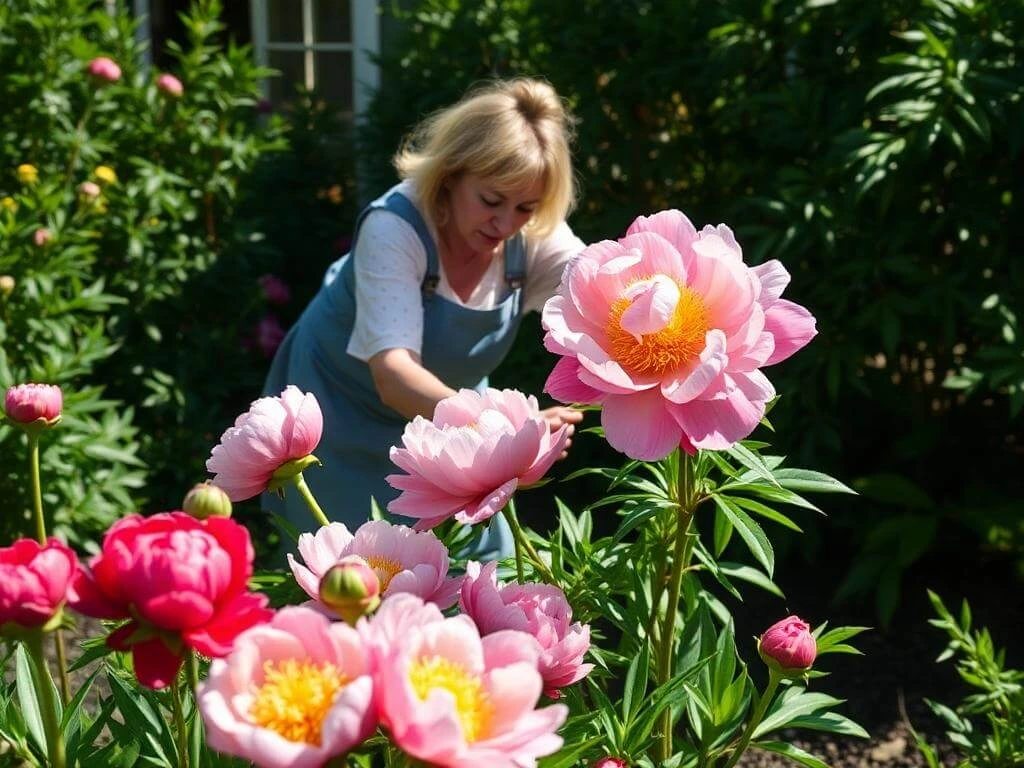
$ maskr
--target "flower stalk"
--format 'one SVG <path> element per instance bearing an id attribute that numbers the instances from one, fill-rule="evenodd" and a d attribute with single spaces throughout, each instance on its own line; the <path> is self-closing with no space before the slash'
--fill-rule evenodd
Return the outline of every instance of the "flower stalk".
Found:
<path id="1" fill-rule="evenodd" d="M 36 631 L 28 634 L 25 638 L 25 647 L 32 660 L 32 669 L 46 741 L 48 761 L 53 768 L 64 768 L 66 761 L 64 745 L 54 686 L 47 667 L 43 649 L 44 632 Z"/>
<path id="2" fill-rule="evenodd" d="M 322 526 L 327 526 L 330 522 L 316 500 L 304 479 L 302 473 L 299 472 L 294 475 L 294 482 L 295 486 L 306 503 L 317 522 Z"/>
<path id="3" fill-rule="evenodd" d="M 777 669 L 770 669 L 768 682 L 764 691 L 759 699 L 755 710 L 748 725 L 741 738 L 726 764 L 725 768 L 733 768 L 743 754 L 752 738 L 754 733 L 763 719 L 769 705 L 774 697 L 775 693 L 782 678 L 782 674 Z"/>
<path id="4" fill-rule="evenodd" d="M 523 582 L 522 553 L 525 552 L 531 564 L 547 583 L 556 584 L 553 573 L 527 538 L 518 521 L 515 509 L 514 503 L 511 499 L 508 504 L 504 507 L 503 512 L 510 526 L 516 547 L 516 556 L 518 580 Z"/>
<path id="5" fill-rule="evenodd" d="M 176 679 L 171 686 L 171 691 L 176 741 L 180 768 L 190 768 L 188 734 L 185 721 L 181 690 L 184 683 Z"/>

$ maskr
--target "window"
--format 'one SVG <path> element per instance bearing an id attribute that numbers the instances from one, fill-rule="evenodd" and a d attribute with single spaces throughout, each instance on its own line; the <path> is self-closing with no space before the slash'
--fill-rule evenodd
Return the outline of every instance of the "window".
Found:
<path id="1" fill-rule="evenodd" d="M 253 44 L 258 63 L 278 69 L 282 76 L 269 80 L 267 96 L 275 103 L 286 99 L 295 83 L 314 89 L 343 113 L 353 117 L 363 114 L 379 81 L 378 69 L 370 57 L 379 50 L 379 21 L 376 0 L 250 0 Z"/>

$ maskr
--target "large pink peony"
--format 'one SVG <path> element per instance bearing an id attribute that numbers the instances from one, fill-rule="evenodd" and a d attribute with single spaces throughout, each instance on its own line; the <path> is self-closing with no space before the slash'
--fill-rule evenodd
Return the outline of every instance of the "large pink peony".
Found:
<path id="1" fill-rule="evenodd" d="M 544 681 L 545 692 L 552 697 L 558 697 L 558 690 L 581 679 L 589 673 L 594 665 L 582 663 L 590 644 L 589 626 L 572 621 L 572 610 L 562 590 L 552 585 L 512 583 L 499 588 L 496 576 L 497 562 L 489 562 L 483 565 L 470 560 L 461 593 L 460 606 L 464 613 L 473 619 L 482 635 L 486 636 L 497 631 L 511 629 L 527 632 L 537 640 L 542 650 L 539 661 L 539 669 Z"/>
<path id="2" fill-rule="evenodd" d="M 270 623 L 255 627 L 239 635 L 229 656 L 212 663 L 207 680 L 200 685 L 197 701 L 204 720 L 209 745 L 220 752 L 242 757 L 263 768 L 318 768 L 362 743 L 376 727 L 376 703 L 369 659 L 357 631 L 341 623 L 333 623 L 315 611 L 302 607 L 281 608 Z"/>
<path id="3" fill-rule="evenodd" d="M 381 595 L 385 598 L 400 593 L 411 593 L 446 610 L 458 600 L 461 578 L 448 578 L 448 551 L 432 532 L 417 532 L 407 527 L 382 521 L 371 521 L 362 525 L 353 536 L 344 524 L 334 522 L 313 533 L 304 533 L 298 538 L 298 549 L 305 564 L 300 564 L 290 553 L 287 559 L 297 582 L 310 597 L 317 601 L 320 580 L 330 567 L 347 555 L 360 556 L 375 572 L 380 582 Z"/>
<path id="4" fill-rule="evenodd" d="M 568 434 L 567 424 L 552 432 L 540 413 L 536 398 L 514 390 L 487 389 L 483 394 L 465 389 L 437 404 L 432 422 L 418 416 L 406 426 L 402 439 L 403 447 L 392 447 L 390 458 L 405 474 L 391 474 L 385 479 L 402 493 L 387 505 L 390 512 L 419 519 L 415 526 L 419 530 L 431 528 L 451 517 L 465 524 L 483 522 L 502 510 L 518 487 L 539 481 L 564 449 Z"/>
<path id="5" fill-rule="evenodd" d="M 32 628 L 43 626 L 55 616 L 69 599 L 75 599 L 77 595 L 71 584 L 78 565 L 76 554 L 58 539 L 50 538 L 44 546 L 31 539 L 19 539 L 9 547 L 0 548 L 0 635 L 4 634 L 5 629 Z"/>
<path id="6" fill-rule="evenodd" d="M 530 636 L 516 631 L 501 631 L 481 639 L 472 621 L 466 616 L 430 620 L 415 613 L 412 596 L 398 596 L 403 599 L 402 610 L 383 618 L 403 631 L 377 666 L 375 681 L 380 701 L 380 715 L 392 738 L 407 754 L 433 765 L 455 768 L 526 768 L 536 765 L 536 759 L 559 750 L 563 740 L 555 733 L 567 716 L 567 708 L 559 704 L 535 710 L 543 685 L 537 666 L 539 648 Z"/>
<path id="7" fill-rule="evenodd" d="M 558 294 L 547 301 L 543 313 L 546 348 L 562 356 L 547 380 L 546 391 L 561 401 L 602 405 L 602 422 L 609 444 L 632 458 L 643 460 L 661 460 L 679 445 L 692 454 L 697 449 L 724 449 L 750 434 L 763 416 L 766 403 L 776 392 L 760 369 L 785 359 L 807 344 L 816 333 L 814 317 L 802 306 L 779 298 L 790 278 L 782 264 L 773 260 L 752 269 L 743 263 L 741 249 L 728 226 L 706 227 L 699 233 L 683 213 L 671 210 L 635 220 L 622 240 L 591 244 L 567 266 Z"/>
<path id="8" fill-rule="evenodd" d="M 150 688 L 162 688 L 174 681 L 187 648 L 214 658 L 227 655 L 237 634 L 272 617 L 265 596 L 248 592 L 248 581 L 253 571 L 253 550 L 247 529 L 228 518 L 210 518 L 202 522 L 182 512 L 169 512 L 145 518 L 135 514 L 119 520 L 105 534 L 101 552 L 90 560 L 90 570 L 80 569 L 74 583 L 77 594 L 68 604 L 78 612 L 103 619 L 131 619 L 127 624 L 111 633 L 106 642 L 117 650 L 131 650 L 137 679 Z"/>
<path id="9" fill-rule="evenodd" d="M 235 502 L 250 498 L 266 490 L 275 472 L 290 461 L 303 459 L 313 453 L 321 438 L 323 429 L 323 416 L 314 394 L 301 392 L 297 387 L 290 385 L 279 396 L 260 398 L 252 403 L 248 412 L 239 416 L 234 425 L 224 432 L 218 445 L 214 447 L 206 464 L 208 471 L 216 474 L 212 482 L 227 492 L 230 499 Z"/>

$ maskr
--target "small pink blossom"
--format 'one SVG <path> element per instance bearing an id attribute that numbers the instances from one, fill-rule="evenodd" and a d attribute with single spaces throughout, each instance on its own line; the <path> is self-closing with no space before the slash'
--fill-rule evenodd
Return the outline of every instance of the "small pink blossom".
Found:
<path id="1" fill-rule="evenodd" d="M 180 80 L 172 74 L 164 73 L 157 77 L 156 82 L 157 88 L 163 93 L 174 98 L 178 98 L 182 96 L 184 92 L 184 87 Z"/>
<path id="2" fill-rule="evenodd" d="M 592 764 L 592 768 L 628 768 L 628 764 L 625 759 L 615 756 L 606 756 L 599 759 L 594 763 Z"/>
<path id="3" fill-rule="evenodd" d="M 334 623 L 311 609 L 293 606 L 280 609 L 270 622 L 240 634 L 230 655 L 212 662 L 207 679 L 198 687 L 197 702 L 205 724 L 208 744 L 220 752 L 244 758 L 263 768 L 318 768 L 358 746 L 371 735 L 376 725 L 375 691 L 368 657 L 357 631 L 341 623 Z"/>
<path id="4" fill-rule="evenodd" d="M 257 324 L 256 342 L 263 356 L 269 359 L 273 357 L 285 337 L 286 333 L 276 316 L 266 313 Z"/>
<path id="5" fill-rule="evenodd" d="M 796 616 L 792 615 L 776 623 L 767 629 L 759 640 L 758 649 L 761 656 L 769 665 L 776 664 L 783 670 L 792 671 L 802 671 L 811 667 L 817 655 L 817 644 L 808 624 Z"/>
<path id="6" fill-rule="evenodd" d="M 390 458 L 405 474 L 390 474 L 385 479 L 402 493 L 387 505 L 391 513 L 419 519 L 415 526 L 419 530 L 431 528 L 452 517 L 461 523 L 472 524 L 485 521 L 504 508 L 518 487 L 539 481 L 563 451 L 568 437 L 568 424 L 552 432 L 539 410 L 536 398 L 514 390 L 487 389 L 483 394 L 465 389 L 437 404 L 432 421 L 417 415 L 405 428 L 401 447 L 391 447 Z"/>
<path id="7" fill-rule="evenodd" d="M 52 233 L 46 228 L 38 228 L 33 234 L 33 242 L 38 247 L 43 247 L 52 241 Z"/>
<path id="8" fill-rule="evenodd" d="M 98 198 L 101 193 L 101 188 L 95 183 L 90 181 L 86 181 L 79 184 L 77 188 L 78 191 L 81 196 L 86 199 L 91 200 Z"/>
<path id="9" fill-rule="evenodd" d="M 67 600 L 78 597 L 71 583 L 78 566 L 76 554 L 58 539 L 50 538 L 44 546 L 32 539 L 19 539 L 9 547 L 0 548 L 0 636 L 11 629 L 42 627 L 59 612 Z"/>
<path id="10" fill-rule="evenodd" d="M 544 584 L 510 584 L 498 587 L 496 575 L 497 562 L 489 562 L 483 565 L 471 560 L 467 565 L 460 600 L 460 607 L 476 624 L 482 635 L 486 636 L 497 631 L 511 629 L 527 632 L 537 640 L 542 650 L 539 663 L 539 670 L 544 680 L 545 692 L 555 698 L 558 690 L 578 681 L 588 674 L 594 665 L 582 663 L 590 645 L 589 626 L 572 621 L 572 610 L 564 594 L 558 587 Z"/>
<path id="11" fill-rule="evenodd" d="M 216 474 L 212 481 L 224 490 L 234 503 L 257 495 L 266 489 L 276 471 L 289 462 L 307 457 L 314 451 L 322 436 L 324 418 L 314 394 L 301 392 L 297 387 L 290 385 L 278 396 L 264 397 L 253 402 L 248 412 L 240 415 L 232 426 L 224 432 L 218 445 L 214 447 L 206 464 L 208 471 Z"/>
<path id="12" fill-rule="evenodd" d="M 32 424 L 40 420 L 48 424 L 54 423 L 61 416 L 63 403 L 62 389 L 58 386 L 45 384 L 30 383 L 15 385 L 7 389 L 5 396 L 5 413 L 10 420 L 23 425 Z"/>
<path id="13" fill-rule="evenodd" d="M 760 369 L 784 360 L 807 344 L 816 333 L 814 318 L 804 307 L 779 298 L 791 277 L 778 260 L 752 268 L 744 264 L 740 247 L 728 226 L 706 226 L 698 233 L 685 214 L 672 210 L 636 219 L 620 241 L 604 241 L 588 246 L 566 267 L 558 294 L 547 301 L 542 315 L 546 347 L 560 357 L 544 389 L 559 401 L 601 405 L 605 435 L 611 446 L 637 460 L 660 460 L 679 447 L 693 454 L 698 449 L 722 450 L 749 435 L 764 415 L 766 403 L 775 396 L 774 387 Z"/>
<path id="14" fill-rule="evenodd" d="M 258 279 L 265 299 L 272 305 L 282 306 L 288 304 L 291 298 L 290 288 L 286 282 L 277 276 L 268 273 L 263 275 Z"/>
<path id="15" fill-rule="evenodd" d="M 122 74 L 121 68 L 111 59 L 107 57 L 96 57 L 89 64 L 87 70 L 96 80 L 105 83 L 113 83 L 119 80 Z"/>
<path id="16" fill-rule="evenodd" d="M 356 555 L 363 559 L 376 573 L 380 583 L 381 594 L 384 598 L 401 593 L 413 594 L 444 609 L 451 607 L 458 600 L 461 578 L 448 578 L 448 551 L 432 532 L 417 532 L 406 526 L 391 524 L 385 521 L 369 521 L 361 526 L 353 536 L 343 523 L 333 523 L 322 527 L 314 533 L 305 533 L 299 536 L 298 549 L 305 565 L 301 564 L 289 553 L 287 559 L 297 582 L 310 597 L 317 601 L 320 581 L 329 568 L 347 556 Z"/>
<path id="17" fill-rule="evenodd" d="M 569 713 L 561 703 L 535 710 L 543 685 L 537 667 L 539 647 L 528 634 L 512 631 L 497 632 L 481 639 L 473 622 L 463 615 L 408 627 L 376 669 L 375 682 L 380 698 L 380 716 L 395 743 L 407 754 L 433 765 L 455 768 L 533 768 L 538 758 L 556 752 L 563 742 L 556 732 Z"/>

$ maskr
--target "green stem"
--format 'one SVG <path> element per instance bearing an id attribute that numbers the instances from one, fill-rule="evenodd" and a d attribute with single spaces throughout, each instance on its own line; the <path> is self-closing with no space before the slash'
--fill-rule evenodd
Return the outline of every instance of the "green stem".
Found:
<path id="1" fill-rule="evenodd" d="M 780 682 L 781 676 L 774 670 L 770 669 L 768 682 L 748 725 L 740 741 L 727 762 L 725 768 L 731 768 L 737 763 L 749 744 L 757 728 L 760 724 Z"/>
<path id="2" fill-rule="evenodd" d="M 189 768 L 189 754 L 188 733 L 185 722 L 181 691 L 182 685 L 176 678 L 171 687 L 171 693 L 176 736 L 176 742 L 179 760 L 178 765 L 182 768 Z"/>
<path id="3" fill-rule="evenodd" d="M 39 464 L 39 440 L 37 435 L 28 434 L 30 466 L 30 480 L 33 496 L 33 505 L 37 539 L 41 545 L 45 545 L 47 538 L 42 506 L 40 473 Z"/>
<path id="4" fill-rule="evenodd" d="M 511 502 L 502 510 L 509 523 L 517 548 L 521 547 L 525 551 L 533 566 L 541 575 L 545 581 L 551 584 L 555 584 L 555 579 L 550 569 L 530 542 L 518 522 L 513 503 Z M 521 563 L 517 557 L 517 567 Z"/>
<path id="5" fill-rule="evenodd" d="M 680 451 L 680 464 L 677 491 L 677 502 L 679 507 L 669 584 L 669 596 L 659 638 L 657 681 L 659 687 L 666 684 L 672 677 L 673 643 L 675 639 L 679 600 L 683 576 L 692 553 L 693 536 L 690 531 L 695 509 L 694 499 L 693 464 L 689 456 Z M 671 707 L 667 707 L 661 716 L 661 761 L 667 760 L 673 754 L 672 719 Z"/>
<path id="6" fill-rule="evenodd" d="M 64 640 L 63 630 L 58 628 L 53 632 L 59 676 L 61 697 L 63 705 L 67 705 L 71 699 L 71 693 Z"/>
<path id="7" fill-rule="evenodd" d="M 189 684 L 193 692 L 193 696 L 197 692 L 200 680 L 199 673 L 198 659 L 194 651 L 189 649 L 187 653 L 187 665 Z"/>
<path id="8" fill-rule="evenodd" d="M 316 500 L 305 481 L 301 472 L 294 475 L 294 484 L 310 509 L 314 517 L 321 526 L 327 526 L 330 522 Z"/>
<path id="9" fill-rule="evenodd" d="M 25 641 L 26 648 L 33 661 L 33 672 L 47 746 L 48 759 L 52 768 L 64 768 L 66 761 L 57 701 L 53 684 L 43 652 L 43 632 L 33 632 Z"/>

